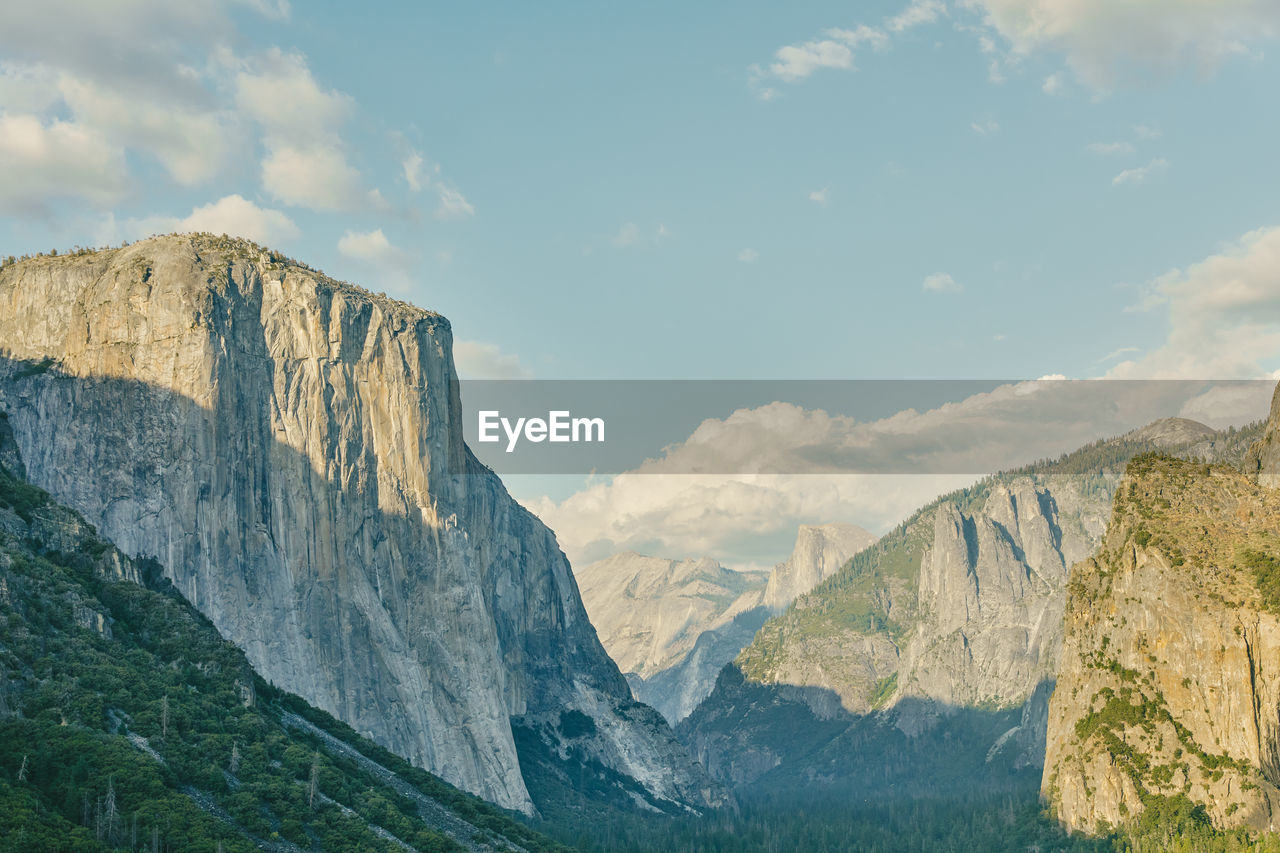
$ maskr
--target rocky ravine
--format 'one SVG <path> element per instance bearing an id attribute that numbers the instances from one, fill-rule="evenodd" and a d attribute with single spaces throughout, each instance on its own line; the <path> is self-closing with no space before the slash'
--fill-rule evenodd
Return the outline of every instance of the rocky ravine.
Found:
<path id="1" fill-rule="evenodd" d="M 1042 794 L 1066 827 L 1092 832 L 1123 823 L 1162 801 L 1185 800 L 1203 808 L 1218 828 L 1247 827 L 1271 831 L 1280 828 L 1280 604 L 1280 493 L 1232 467 L 1204 465 L 1159 457 L 1143 457 L 1135 461 L 1117 495 L 1106 542 L 1097 555 L 1074 568 L 1066 610 L 1062 659 L 1050 709 Z M 1275 407 L 1268 434 L 1254 449 L 1274 447 L 1280 433 Z M 1256 465 L 1246 467 L 1266 483 L 1280 471 Z"/>
<path id="2" fill-rule="evenodd" d="M 1103 537 L 1111 499 L 1125 460 L 1141 451 L 1162 447 L 1197 456 L 1242 454 L 1243 434 L 1223 435 L 1192 421 L 1169 419 L 1111 441 L 1097 443 L 1063 459 L 992 478 L 929 505 L 766 624 L 705 701 L 677 731 L 716 777 L 730 785 L 789 789 L 799 785 L 877 792 L 888 784 L 915 790 L 918 783 L 936 785 L 944 771 L 978 784 L 1033 784 L 1042 760 L 1047 699 L 1059 657 L 1068 566 L 1090 554 Z"/>
<path id="3" fill-rule="evenodd" d="M 732 571 L 709 558 L 675 561 L 626 552 L 575 570 L 583 601 L 606 649 L 629 679 L 636 697 L 658 709 L 673 725 L 684 718 L 712 691 L 718 672 L 746 646 L 767 618 L 838 570 L 849 558 L 875 541 L 874 535 L 852 524 L 801 525 L 792 554 L 769 573 Z"/>
<path id="4" fill-rule="evenodd" d="M 592 735 L 574 740 L 574 751 L 640 782 L 652 803 L 708 805 L 720 797 L 652 710 L 641 713 L 586 617 L 570 568 L 549 530 L 511 499 L 496 476 L 477 462 L 463 443 L 449 323 L 441 316 L 348 286 L 244 241 L 190 235 L 149 239 L 123 249 L 25 261 L 0 269 L 0 392 L 31 480 L 83 514 L 128 553 L 156 556 L 178 589 L 248 656 L 258 672 L 426 768 L 505 807 L 533 812 L 513 740 L 513 723 L 546 737 L 548 750 L 568 755 L 555 730 L 563 711 L 577 710 L 593 719 Z"/>

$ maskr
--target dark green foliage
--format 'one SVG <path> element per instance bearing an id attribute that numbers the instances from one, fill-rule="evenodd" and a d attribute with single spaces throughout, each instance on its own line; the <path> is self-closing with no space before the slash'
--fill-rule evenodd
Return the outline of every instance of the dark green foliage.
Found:
<path id="1" fill-rule="evenodd" d="M 419 814 L 418 802 L 307 729 L 285 724 L 285 711 L 296 713 L 398 775 L 399 783 L 432 798 L 476 828 L 475 833 L 500 846 L 508 840 L 534 852 L 561 848 L 495 807 L 460 791 L 366 741 L 329 716 L 260 681 L 240 651 L 226 641 L 165 582 L 166 593 L 95 575 L 94 562 L 111 545 L 87 535 L 73 554 L 43 552 L 37 544 L 0 540 L 0 851 L 148 849 L 154 834 L 163 849 L 208 853 L 258 850 L 263 842 L 288 841 L 306 850 L 402 851 L 390 835 L 419 851 L 450 851 L 462 848 Z M 0 473 L 0 495 L 7 506 L 27 512 L 48 504 L 47 494 Z M 144 576 L 156 576 L 155 567 L 143 567 Z M 317 797 L 309 796 L 313 771 Z"/>
<path id="2" fill-rule="evenodd" d="M 55 363 L 54 359 L 50 358 L 45 358 L 39 362 L 24 365 L 13 374 L 13 379 L 23 379 L 47 373 Z"/>
<path id="3" fill-rule="evenodd" d="M 1262 598 L 1263 607 L 1273 613 L 1280 613 L 1280 557 L 1252 549 L 1242 549 L 1239 553 L 1239 561 L 1243 568 L 1249 572 Z"/>
<path id="4" fill-rule="evenodd" d="M 745 803 L 739 813 L 726 812 L 707 818 L 624 817 L 563 832 L 562 836 L 590 853 L 642 853 L 676 851 L 683 853 L 758 853 L 789 851 L 809 853 L 889 853 L 899 851 L 928 853 L 1057 851 L 1102 851 L 1111 849 L 1110 842 L 1069 836 L 1042 814 L 1034 795 L 976 798 L 929 799 L 875 803 L 827 801 L 803 803 L 765 800 Z"/>
<path id="5" fill-rule="evenodd" d="M 559 716 L 560 732 L 569 739 L 596 734 L 596 727 L 594 720 L 587 715 L 575 709 L 570 709 L 561 712 Z"/>
<path id="6" fill-rule="evenodd" d="M 26 522 L 30 523 L 33 511 L 45 505 L 48 501 L 48 496 L 44 491 L 12 476 L 4 467 L 0 465 L 0 505 L 11 510 Z"/>

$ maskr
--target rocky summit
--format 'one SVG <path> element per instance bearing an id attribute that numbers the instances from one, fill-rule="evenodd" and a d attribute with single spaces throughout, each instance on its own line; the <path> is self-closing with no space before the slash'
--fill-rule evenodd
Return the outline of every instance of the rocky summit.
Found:
<path id="1" fill-rule="evenodd" d="M 212 621 L 266 680 L 311 702 L 420 766 L 504 807 L 532 813 L 536 805 L 520 763 L 525 751 L 606 771 L 629 785 L 626 796 L 660 809 L 702 808 L 721 798 L 655 713 L 633 702 L 626 681 L 600 644 L 583 607 L 569 566 L 550 531 L 509 497 L 502 484 L 464 445 L 449 322 L 436 314 L 347 285 L 251 243 L 204 235 L 151 238 L 124 248 L 6 264 L 0 274 L 0 398 L 31 481 L 83 515 L 126 553 L 156 559 L 177 590 Z"/>

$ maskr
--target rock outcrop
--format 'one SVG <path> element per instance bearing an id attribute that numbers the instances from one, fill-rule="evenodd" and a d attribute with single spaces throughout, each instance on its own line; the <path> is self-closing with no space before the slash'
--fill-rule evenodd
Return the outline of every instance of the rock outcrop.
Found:
<path id="1" fill-rule="evenodd" d="M 1093 833 L 1139 818 L 1147 808 L 1183 805 L 1202 809 L 1217 827 L 1275 830 L 1280 826 L 1280 605 L 1280 496 L 1233 468 L 1147 455 L 1135 460 L 1117 494 L 1108 533 L 1098 554 L 1073 568 L 1057 684 L 1050 706 L 1042 795 L 1069 828 Z"/>
<path id="2" fill-rule="evenodd" d="M 572 573 L 551 532 L 509 497 L 501 483 L 464 445 L 450 326 L 442 316 L 348 286 L 247 242 L 197 235 L 153 238 L 122 249 L 20 262 L 0 270 L 0 395 L 31 480 L 77 510 L 128 553 L 155 557 L 173 583 L 269 679 L 451 782 L 509 808 L 533 812 L 511 727 L 542 732 L 570 710 L 592 718 L 591 736 L 575 740 L 575 753 L 640 782 L 651 805 L 705 806 L 719 797 L 660 721 L 635 713 L 627 684 L 600 644 L 583 608 Z"/>
<path id="3" fill-rule="evenodd" d="M 806 593 L 839 570 L 852 556 L 869 546 L 876 540 L 875 536 L 857 525 L 833 523 L 822 525 L 802 525 L 799 529 L 795 545 L 789 558 L 774 568 L 764 594 L 764 605 L 776 612 L 781 611 L 797 597 Z"/>

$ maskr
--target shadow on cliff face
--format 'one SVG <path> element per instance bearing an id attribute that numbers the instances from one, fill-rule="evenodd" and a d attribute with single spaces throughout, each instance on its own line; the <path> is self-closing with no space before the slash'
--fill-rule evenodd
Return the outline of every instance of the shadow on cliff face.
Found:
<path id="1" fill-rule="evenodd" d="M 812 801 L 816 799 L 869 800 L 898 797 L 949 797 L 1009 791 L 1037 792 L 1044 760 L 1048 700 L 1054 684 L 1043 680 L 1023 705 L 1007 708 L 962 707 L 914 697 L 903 698 L 890 708 L 861 715 L 845 711 L 836 692 L 821 687 L 763 684 L 746 679 L 733 663 L 723 669 L 712 696 L 676 727 L 677 735 L 718 780 L 746 799 Z"/>
<path id="2" fill-rule="evenodd" d="M 422 494 L 407 493 L 404 481 L 379 476 L 379 456 L 360 433 L 362 400 L 324 401 L 328 415 L 352 423 L 318 425 L 280 419 L 305 363 L 273 367 L 260 341 L 238 340 L 235 323 L 224 317 L 226 340 L 246 351 L 214 362 L 216 371 L 246 370 L 251 376 L 215 375 L 206 401 L 131 379 L 71 376 L 50 359 L 34 362 L 0 356 L 0 409 L 7 412 L 31 480 L 86 517 L 128 553 L 157 559 L 177 589 L 239 647 L 266 679 L 333 714 L 379 743 L 459 786 L 507 807 L 532 812 L 518 752 L 533 750 L 567 779 L 582 778 L 582 767 L 622 768 L 627 746 L 640 751 L 642 768 L 667 775 L 633 787 L 664 804 L 674 800 L 706 805 L 719 798 L 656 712 L 632 702 L 627 684 L 598 641 L 553 534 L 507 495 L 496 475 L 477 462 L 465 445 L 438 447 L 440 436 L 406 436 L 403 453 L 435 453 Z M 590 731 L 576 731 L 573 750 L 537 741 L 537 733 L 552 730 L 567 709 L 595 721 Z M 310 457 L 280 439 L 292 429 L 317 431 L 331 443 Z M 432 416 L 450 418 L 448 401 Z"/>

